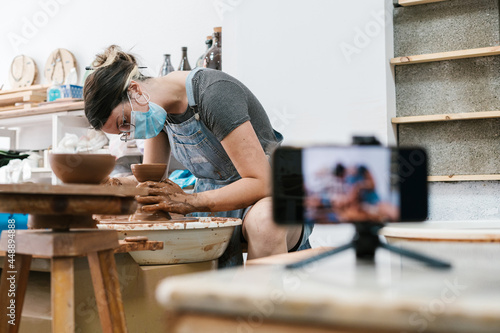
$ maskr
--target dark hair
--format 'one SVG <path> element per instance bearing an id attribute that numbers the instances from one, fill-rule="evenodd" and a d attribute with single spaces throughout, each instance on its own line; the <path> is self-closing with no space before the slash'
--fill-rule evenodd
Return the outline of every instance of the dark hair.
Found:
<path id="1" fill-rule="evenodd" d="M 335 176 L 339 177 L 343 177 L 345 173 L 345 168 L 342 164 L 338 163 L 334 169 L 333 172 Z"/>
<path id="2" fill-rule="evenodd" d="M 92 64 L 94 71 L 87 78 L 84 85 L 83 94 L 85 105 L 84 110 L 87 118 L 92 127 L 98 130 L 101 129 L 108 119 L 113 109 L 123 101 L 127 99 L 127 89 L 131 80 L 143 81 L 149 78 L 139 73 L 136 57 L 121 50 L 120 46 L 110 45 L 103 53 L 96 55 L 96 58 Z"/>
<path id="3" fill-rule="evenodd" d="M 368 170 L 366 166 L 362 165 L 361 165 L 358 167 L 357 174 L 361 176 L 362 175 L 366 175 L 367 172 L 368 174 Z"/>

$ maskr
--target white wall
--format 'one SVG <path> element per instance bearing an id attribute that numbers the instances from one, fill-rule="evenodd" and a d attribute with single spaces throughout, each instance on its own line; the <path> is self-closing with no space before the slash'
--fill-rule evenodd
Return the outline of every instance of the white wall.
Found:
<path id="1" fill-rule="evenodd" d="M 389 60 L 392 56 L 392 0 L 150 0 L 146 1 L 114 0 L 25 0 L 23 1 L 0 1 L 0 85 L 7 82 L 8 72 L 11 61 L 18 53 L 33 57 L 41 73 L 51 51 L 60 47 L 70 50 L 78 61 L 80 73 L 104 47 L 114 43 L 141 56 L 144 65 L 149 66 L 149 75 L 156 75 L 161 65 L 163 53 L 171 53 L 174 66 L 179 64 L 181 46 L 189 46 L 189 60 L 193 67 L 198 56 L 205 51 L 204 40 L 212 31 L 212 27 L 223 25 L 224 70 L 240 79 L 257 95 L 270 115 L 273 125 L 285 135 L 287 144 L 303 144 L 316 142 L 349 143 L 352 134 L 375 134 L 384 142 L 394 143 L 394 135 L 388 117 L 395 115 L 394 86 Z M 348 226 L 331 228 L 331 233 L 324 233 L 329 227 L 317 226 L 316 236 L 310 241 L 316 246 L 342 243 L 348 240 L 352 231 Z M 45 83 L 43 78 L 37 82 Z"/>
<path id="2" fill-rule="evenodd" d="M 71 51 L 77 59 L 80 76 L 83 76 L 83 69 L 94 59 L 94 55 L 111 44 L 117 44 L 139 56 L 148 68 L 150 75 L 157 75 L 161 66 L 164 53 L 171 53 L 174 67 L 177 67 L 180 61 L 182 46 L 188 46 L 188 53 L 190 64 L 194 68 L 196 60 L 205 50 L 205 37 L 213 32 L 213 27 L 222 25 L 222 15 L 212 0 L 151 0 L 145 1 L 115 0 L 25 0 L 21 1 L 0 1 L 1 18 L 0 23 L 0 84 L 7 83 L 10 64 L 16 55 L 22 54 L 32 57 L 35 61 L 41 74 L 50 53 L 57 48 L 65 48 Z M 45 78 L 40 78 L 38 83 L 46 83 Z"/>
<path id="3" fill-rule="evenodd" d="M 392 56 L 392 0 L 152 0 L 140 2 L 127 0 L 88 1 L 78 0 L 27 0 L 0 2 L 0 12 L 4 18 L 0 21 L 0 84 L 7 83 L 10 63 L 17 54 L 24 54 L 33 57 L 41 74 L 38 83 L 47 83 L 42 74 L 47 59 L 52 50 L 61 47 L 73 52 L 78 62 L 80 78 L 84 69 L 103 48 L 114 43 L 140 56 L 148 74 L 156 76 L 161 65 L 163 53 L 171 53 L 174 67 L 180 62 L 180 46 L 189 46 L 189 62 L 194 67 L 196 60 L 204 51 L 204 41 L 214 26 L 223 25 L 224 70 L 240 79 L 257 95 L 270 115 L 273 125 L 285 135 L 286 144 L 301 144 L 319 142 L 348 143 L 352 134 L 374 134 L 386 143 L 395 143 L 394 136 L 388 117 L 395 115 L 394 86 L 389 61 Z"/>
<path id="4" fill-rule="evenodd" d="M 388 114 L 395 115 L 394 85 L 389 60 L 393 55 L 392 0 L 313 0 L 301 1 L 279 0 L 227 0 L 223 11 L 224 41 L 223 46 L 224 70 L 240 79 L 257 95 L 270 115 L 274 126 L 283 133 L 287 144 L 303 144 L 320 142 L 335 143 L 349 143 L 353 134 L 374 134 L 385 143 L 395 143 L 393 129 L 388 120 Z"/>

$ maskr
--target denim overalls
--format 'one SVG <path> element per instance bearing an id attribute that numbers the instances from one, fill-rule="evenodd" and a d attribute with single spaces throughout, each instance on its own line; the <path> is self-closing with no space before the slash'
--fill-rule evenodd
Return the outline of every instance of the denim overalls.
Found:
<path id="1" fill-rule="evenodd" d="M 232 183 L 241 178 L 220 142 L 199 118 L 196 102 L 194 98 L 192 82 L 193 77 L 201 68 L 194 68 L 186 79 L 186 89 L 189 106 L 193 109 L 194 115 L 189 119 L 179 124 L 168 123 L 163 127 L 168 136 L 172 153 L 177 160 L 197 177 L 194 193 L 203 192 L 220 188 Z M 242 226 L 237 226 L 230 241 L 227 249 L 219 261 L 219 267 L 225 267 L 239 265 L 243 263 L 240 235 Z M 211 213 L 207 212 L 200 212 L 189 214 L 196 217 L 211 216 L 243 218 L 248 208 L 222 212 Z M 275 131 L 276 136 L 280 143 L 283 139 L 281 134 Z"/>

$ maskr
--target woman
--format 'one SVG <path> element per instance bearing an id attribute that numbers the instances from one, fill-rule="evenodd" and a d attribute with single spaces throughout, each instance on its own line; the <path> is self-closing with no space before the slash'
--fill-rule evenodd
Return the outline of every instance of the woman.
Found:
<path id="1" fill-rule="evenodd" d="M 196 69 L 190 72 L 177 71 L 163 77 L 153 78 L 145 77 L 140 73 L 135 57 L 124 52 L 118 46 L 111 46 L 102 54 L 98 55 L 93 64 L 95 71 L 87 78 L 84 89 L 85 113 L 91 125 L 95 128 L 111 134 L 121 134 L 124 139 L 130 138 L 147 139 L 144 148 L 144 163 L 169 163 L 170 152 L 198 178 L 193 194 L 187 194 L 172 182 L 148 184 L 157 189 L 152 196 L 139 198 L 139 202 L 147 205 L 145 210 L 161 210 L 195 216 L 214 216 L 237 217 L 243 220 L 242 228 L 236 231 L 228 249 L 221 260 L 222 266 L 234 265 L 242 262 L 240 240 L 248 241 L 248 259 L 252 259 L 309 247 L 308 239 L 310 228 L 276 226 L 272 218 L 270 191 L 270 170 L 269 157 L 282 140 L 282 135 L 273 130 L 265 111 L 254 95 L 241 83 L 234 78 L 222 72 L 208 69 Z"/>

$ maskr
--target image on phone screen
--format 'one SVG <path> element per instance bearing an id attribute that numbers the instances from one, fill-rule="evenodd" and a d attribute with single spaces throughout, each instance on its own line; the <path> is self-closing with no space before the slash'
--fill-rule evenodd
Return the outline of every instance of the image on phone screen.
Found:
<path id="1" fill-rule="evenodd" d="M 304 183 L 304 211 L 306 223 L 382 222 L 395 221 L 399 220 L 400 203 L 398 182 L 390 171 L 394 156 L 390 150 L 375 146 L 362 146 L 358 147 L 313 147 L 302 151 L 302 168 Z"/>
<path id="2" fill-rule="evenodd" d="M 286 147 L 279 147 L 273 155 L 273 215 L 276 222 L 280 224 L 319 223 L 376 223 L 397 222 L 417 222 L 424 221 L 428 214 L 427 159 L 426 151 L 417 147 L 398 148 L 366 145 L 368 146 L 314 146 L 302 148 Z"/>

